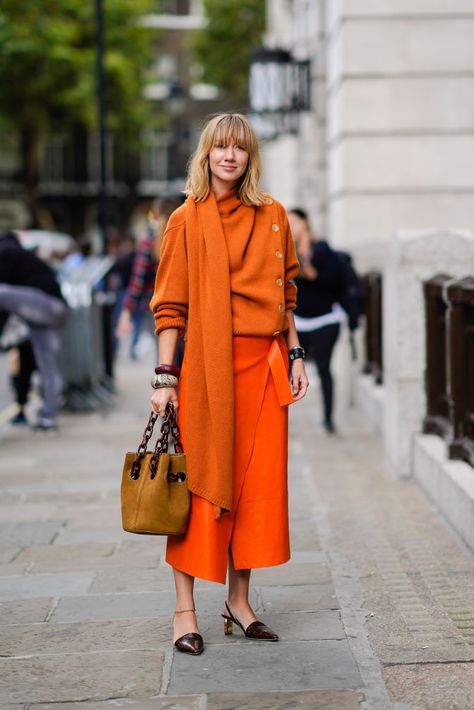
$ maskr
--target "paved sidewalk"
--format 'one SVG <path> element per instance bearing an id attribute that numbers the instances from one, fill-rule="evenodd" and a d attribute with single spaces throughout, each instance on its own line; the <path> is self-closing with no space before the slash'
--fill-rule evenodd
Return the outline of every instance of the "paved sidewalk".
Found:
<path id="1" fill-rule="evenodd" d="M 60 436 L 50 437 L 5 428 L 0 434 L 0 708 L 84 708 L 129 707 L 177 710 L 290 710 L 407 710 L 416 708 L 469 710 L 474 707 L 474 566 L 471 558 L 411 483 L 391 481 L 384 472 L 380 449 L 362 425 L 350 416 L 340 437 L 325 437 L 315 423 L 319 420 L 314 386 L 307 400 L 292 408 L 290 454 L 292 561 L 284 566 L 254 572 L 253 602 L 260 618 L 280 632 L 280 644 L 260 644 L 246 640 L 239 632 L 225 638 L 220 613 L 226 590 L 222 586 L 199 581 L 196 596 L 200 625 L 206 641 L 206 653 L 195 658 L 173 653 L 170 637 L 174 596 L 170 570 L 162 560 L 165 539 L 127 535 L 121 531 L 118 494 L 124 449 L 135 449 L 146 420 L 150 363 L 123 363 L 119 371 L 120 393 L 113 413 L 64 417 Z"/>

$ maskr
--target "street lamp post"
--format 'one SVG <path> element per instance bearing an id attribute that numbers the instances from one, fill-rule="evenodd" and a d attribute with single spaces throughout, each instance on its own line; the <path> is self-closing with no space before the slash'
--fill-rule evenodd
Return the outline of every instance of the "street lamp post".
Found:
<path id="1" fill-rule="evenodd" d="M 103 0 L 94 0 L 95 4 L 96 56 L 96 78 L 97 100 L 99 144 L 99 185 L 97 221 L 102 243 L 102 251 L 105 256 L 107 252 L 107 242 L 106 238 L 108 205 L 107 192 L 107 172 L 106 149 L 107 136 L 106 125 L 106 113 L 104 59 L 105 48 Z M 113 378 L 113 344 L 112 321 L 113 305 L 105 297 L 102 309 L 103 344 L 104 352 L 104 370 L 107 378 Z"/>
<path id="2" fill-rule="evenodd" d="M 96 46 L 96 79 L 98 122 L 99 146 L 99 188 L 98 211 L 98 224 L 102 239 L 102 245 L 103 253 L 106 254 L 107 200 L 107 175 L 106 152 L 106 128 L 105 117 L 106 113 L 105 100 L 104 49 L 105 51 L 104 30 L 103 0 L 95 0 Z"/>

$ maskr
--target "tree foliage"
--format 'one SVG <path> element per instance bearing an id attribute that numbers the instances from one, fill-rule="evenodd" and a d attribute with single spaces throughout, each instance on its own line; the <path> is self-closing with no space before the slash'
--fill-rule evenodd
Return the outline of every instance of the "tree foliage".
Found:
<path id="1" fill-rule="evenodd" d="M 195 33 L 192 43 L 192 49 L 195 57 L 203 69 L 203 81 L 217 86 L 235 104 L 243 106 L 248 103 L 248 77 L 250 56 L 252 49 L 261 44 L 265 23 L 265 0 L 203 0 L 204 10 L 207 20 L 207 26 Z"/>
<path id="2" fill-rule="evenodd" d="M 96 123 L 95 76 L 95 37 L 94 0 L 2 0 L 0 9 L 0 115 L 14 126 L 34 124 L 38 127 L 62 128 L 69 123 L 80 122 L 92 129 Z M 150 9 L 151 0 L 104 0 L 106 44 L 105 67 L 107 87 L 108 120 L 111 128 L 124 128 L 127 132 L 139 125 L 144 115 L 145 103 L 141 97 L 142 75 L 151 58 L 151 32 L 140 25 L 139 18 Z"/>
<path id="3" fill-rule="evenodd" d="M 48 133 L 52 131 L 67 132 L 70 126 L 80 124 L 92 130 L 97 125 L 95 5 L 93 0 L 3 0 L 0 5 L 0 123 L 18 132 L 21 139 L 22 172 L 26 199 L 32 214 L 33 223 L 40 227 L 48 225 L 41 209 L 38 192 L 39 172 Z M 151 60 L 153 35 L 139 20 L 153 5 L 153 0 L 103 0 L 106 50 L 104 59 L 107 120 L 109 129 L 119 132 L 122 145 L 134 145 L 147 115 L 147 105 L 142 96 L 143 76 Z"/>

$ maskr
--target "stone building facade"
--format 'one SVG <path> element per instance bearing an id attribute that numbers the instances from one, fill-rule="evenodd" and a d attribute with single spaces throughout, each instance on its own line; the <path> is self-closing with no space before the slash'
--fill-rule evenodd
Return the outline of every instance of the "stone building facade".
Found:
<path id="1" fill-rule="evenodd" d="M 299 130 L 267 142 L 263 147 L 265 187 L 288 206 L 301 206 L 309 212 L 315 233 L 326 237 L 336 247 L 350 250 L 360 273 L 376 271 L 382 275 L 383 383 L 378 385 L 369 375 L 360 375 L 362 362 L 350 370 L 347 354 L 341 346 L 337 357 L 339 411 L 353 401 L 383 442 L 388 470 L 396 477 L 414 476 L 470 547 L 474 548 L 474 491 L 472 465 L 448 459 L 449 443 L 436 436 L 421 434 L 427 405 L 425 386 L 426 350 L 423 282 L 442 271 L 454 280 L 474 276 L 474 17 L 474 2 L 467 0 L 268 0 L 266 46 L 287 48 L 294 58 L 311 61 L 312 108 L 299 116 Z M 445 364 L 448 372 L 446 397 L 450 399 L 449 382 L 450 353 Z M 465 386 L 474 398 L 474 374 Z M 474 400 L 466 403 L 473 417 Z M 469 315 L 474 333 L 474 308 Z"/>
<path id="2" fill-rule="evenodd" d="M 266 146 L 265 163 L 270 167 L 284 158 L 287 175 L 280 188 L 277 171 L 267 169 L 268 186 L 287 203 L 300 202 L 312 213 L 316 227 L 338 245 L 353 247 L 369 242 L 385 242 L 399 227 L 426 228 L 472 227 L 474 223 L 474 162 L 466 158 L 474 153 L 474 5 L 471 0 L 270 0 L 267 4 L 268 18 L 266 44 L 290 49 L 295 58 L 311 59 L 313 110 L 300 116 L 300 130 L 296 136 L 284 136 Z"/>

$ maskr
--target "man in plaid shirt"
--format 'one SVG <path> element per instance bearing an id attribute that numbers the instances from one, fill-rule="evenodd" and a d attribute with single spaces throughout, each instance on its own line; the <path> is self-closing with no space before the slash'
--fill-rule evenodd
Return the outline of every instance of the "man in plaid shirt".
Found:
<path id="1" fill-rule="evenodd" d="M 134 260 L 131 279 L 125 296 L 117 330 L 119 338 L 132 332 L 131 353 L 132 360 L 137 357 L 136 349 L 143 320 L 149 312 L 148 304 L 153 294 L 155 278 L 161 241 L 169 216 L 181 204 L 182 199 L 170 198 L 155 201 L 148 214 L 149 227 L 147 235 L 139 243 Z"/>

